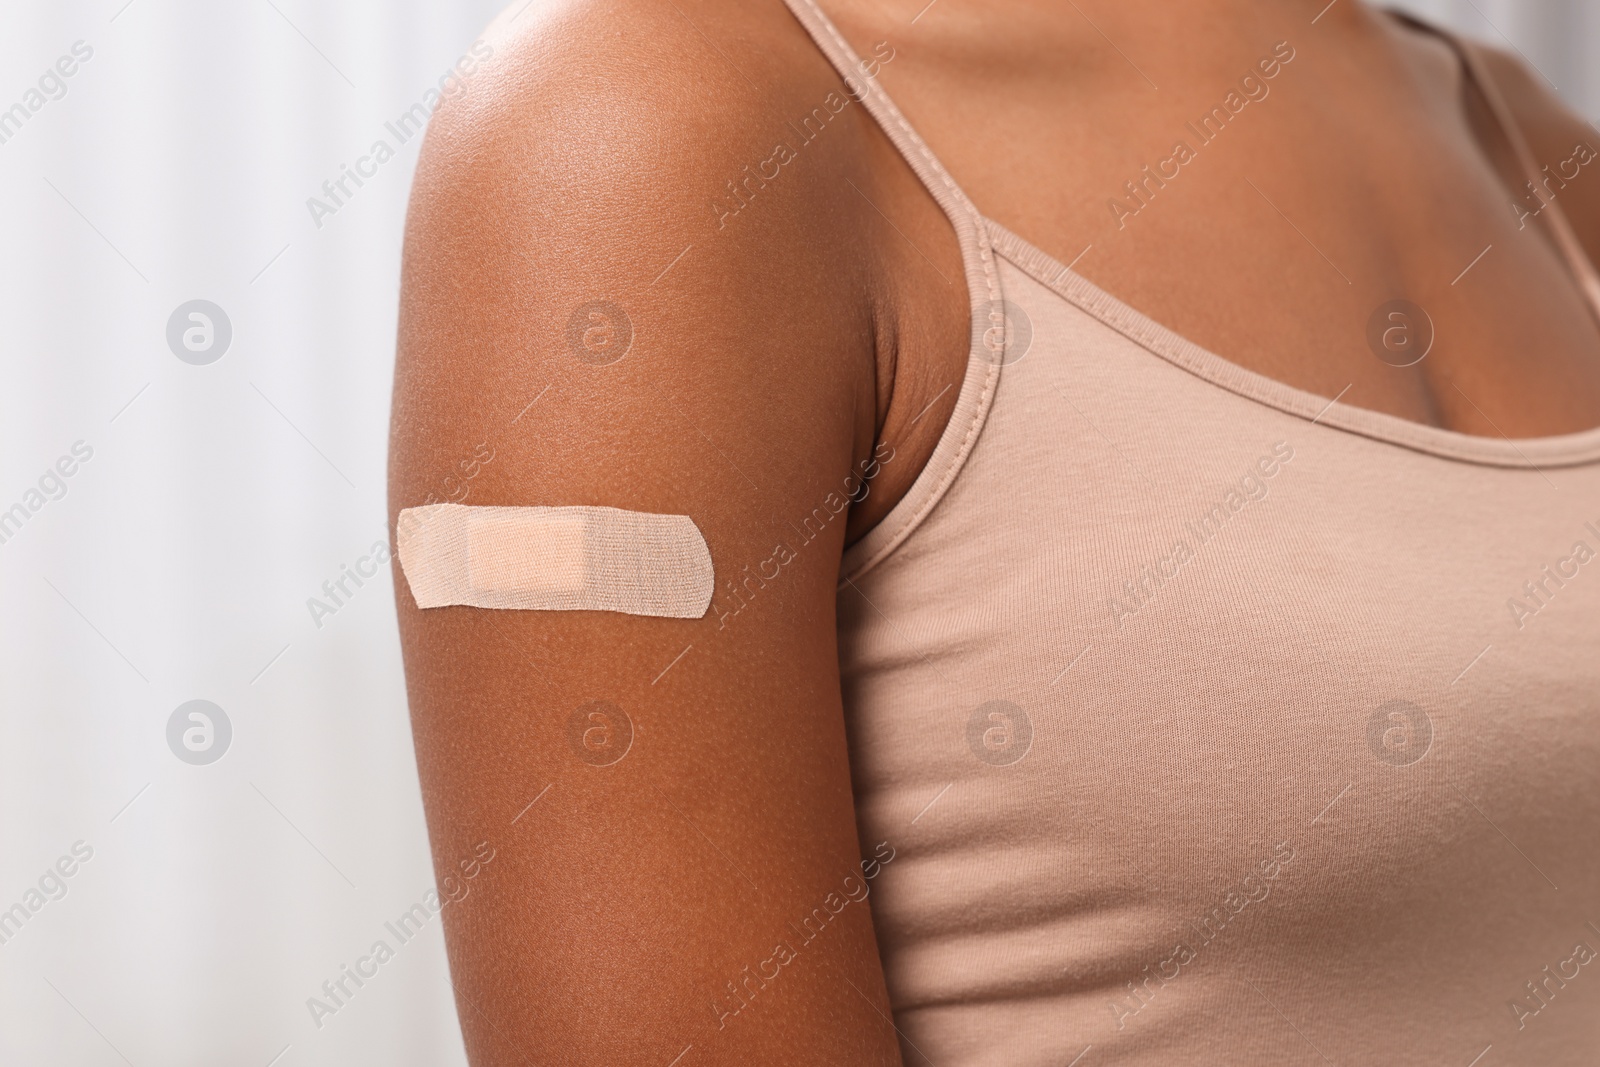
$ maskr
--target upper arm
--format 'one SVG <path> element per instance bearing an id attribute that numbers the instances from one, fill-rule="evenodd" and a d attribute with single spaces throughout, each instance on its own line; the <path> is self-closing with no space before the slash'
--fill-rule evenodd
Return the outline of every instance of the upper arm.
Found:
<path id="1" fill-rule="evenodd" d="M 820 176 L 847 165 L 847 143 L 815 149 L 726 228 L 707 203 L 770 149 L 786 91 L 783 79 L 758 91 L 710 47 L 677 6 L 593 2 L 555 10 L 535 7 L 488 39 L 494 51 L 466 92 L 436 114 L 418 170 L 407 231 L 391 447 L 390 512 L 434 500 L 479 505 L 595 505 L 690 517 L 706 538 L 717 578 L 711 611 L 696 621 L 585 611 L 418 609 L 399 570 L 397 598 L 417 754 L 437 874 L 466 894 L 442 909 L 462 1025 L 475 1064 L 670 1062 L 692 1044 L 682 1063 L 899 1063 L 865 895 L 856 830 L 838 682 L 834 598 L 846 518 L 805 525 L 805 517 L 843 507 L 845 480 L 871 450 L 874 354 L 856 266 L 837 255 L 849 228 Z M 763 32 L 753 15 L 741 27 L 700 26 L 755 68 L 737 42 Z M 820 909 L 829 922 L 808 942 L 799 924 Z M 575 346 L 568 329 L 575 311 L 591 305 L 603 317 L 580 322 Z M 618 710 L 598 720 L 578 711 L 594 700 Z M 627 354 L 602 365 L 604 344 Z"/>

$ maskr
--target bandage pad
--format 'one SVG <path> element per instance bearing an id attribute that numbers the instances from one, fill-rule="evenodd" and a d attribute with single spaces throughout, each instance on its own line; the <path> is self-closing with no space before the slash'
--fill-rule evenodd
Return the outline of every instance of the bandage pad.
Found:
<path id="1" fill-rule="evenodd" d="M 690 517 L 589 506 L 548 507 L 474 506 L 445 503 L 401 510 L 397 526 L 397 547 L 402 569 L 419 608 L 459 605 L 516 610 L 598 610 L 657 617 L 700 618 L 707 612 L 714 588 L 714 571 L 706 541 Z"/>

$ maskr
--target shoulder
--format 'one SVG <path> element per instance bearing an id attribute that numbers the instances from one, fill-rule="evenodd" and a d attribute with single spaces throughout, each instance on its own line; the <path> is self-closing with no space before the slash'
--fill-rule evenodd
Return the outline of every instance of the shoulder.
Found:
<path id="1" fill-rule="evenodd" d="M 431 120 L 412 195 L 413 232 L 443 210 L 456 222 L 491 215 L 496 228 L 563 243 L 567 253 L 621 239 L 645 269 L 652 254 L 674 255 L 688 243 L 717 241 L 718 254 L 735 254 L 800 227 L 813 239 L 828 235 L 828 222 L 840 218 L 834 187 L 861 151 L 859 132 L 846 128 L 800 160 L 793 124 L 838 88 L 839 79 L 810 48 L 803 31 L 781 4 L 743 5 L 721 0 L 518 0 L 497 17 L 483 36 L 475 75 L 462 91 L 442 101 Z"/>
<path id="2" fill-rule="evenodd" d="M 395 490 L 406 504 L 427 490 L 422 473 L 472 449 L 492 426 L 523 435 L 533 420 L 520 414 L 541 390 L 539 450 L 517 453 L 526 468 L 505 490 L 525 495 L 535 482 L 580 504 L 649 498 L 658 511 L 672 510 L 671 488 L 727 473 L 721 458 L 706 466 L 704 447 L 747 457 L 733 468 L 807 466 L 794 491 L 847 474 L 855 458 L 870 454 L 876 375 L 872 297 L 876 267 L 847 179 L 865 155 L 860 117 L 840 114 L 813 143 L 802 147 L 792 125 L 841 86 L 782 4 L 749 6 L 723 0 L 520 0 L 490 24 L 471 78 L 434 111 L 417 168 L 406 225 L 393 417 Z M 510 464 L 479 489 L 510 475 Z"/>
<path id="3" fill-rule="evenodd" d="M 1559 203 L 1591 260 L 1600 265 L 1600 166 L 1590 166 L 1600 160 L 1600 134 L 1562 101 L 1543 76 L 1518 54 L 1479 40 L 1458 36 L 1457 40 L 1474 55 L 1523 136 L 1537 166 L 1549 168 L 1549 173 L 1564 175 L 1557 190 Z M 1458 101 L 1466 83 L 1460 60 L 1437 32 L 1406 15 L 1391 12 L 1391 24 L 1401 30 L 1421 71 Z"/>
<path id="4" fill-rule="evenodd" d="M 906 221 L 945 221 L 848 87 L 783 3 L 751 5 L 725 0 L 518 0 L 486 30 L 473 76 L 432 115 L 413 186 L 404 250 L 395 417 L 396 430 L 425 426 L 449 410 L 520 394 L 527 380 L 555 380 L 572 370 L 571 334 L 583 308 L 601 308 L 596 339 L 626 328 L 650 366 L 608 376 L 603 403 L 646 421 L 668 386 L 693 394 L 705 419 L 738 425 L 754 450 L 797 449 L 839 457 L 843 470 L 872 454 L 881 428 L 894 422 L 890 404 L 921 410 L 936 396 L 896 387 L 897 354 L 927 333 L 926 316 L 895 281 L 907 272 Z M 946 347 L 966 357 L 966 301 L 950 298 L 953 339 Z M 870 506 L 885 509 L 905 487 L 885 484 Z M 772 428 L 820 411 L 831 413 L 779 435 Z M 652 451 L 664 474 L 676 461 L 670 451 Z M 864 509 L 853 530 L 876 517 Z"/>
<path id="5" fill-rule="evenodd" d="M 1495 47 L 1479 44 L 1474 48 L 1528 144 L 1536 164 L 1557 177 L 1556 197 L 1593 263 L 1600 264 L 1600 134 L 1559 98 L 1553 88 L 1519 56 Z"/>
<path id="6" fill-rule="evenodd" d="M 1594 130 L 1561 100 L 1552 86 L 1521 57 L 1507 50 L 1489 44 L 1473 42 L 1472 47 L 1516 118 L 1525 136 L 1544 142 L 1553 140 L 1562 143 L 1594 136 Z"/>
<path id="7" fill-rule="evenodd" d="M 872 411 L 874 257 L 860 239 L 866 206 L 851 199 L 848 180 L 866 157 L 865 113 L 838 114 L 823 134 L 806 143 L 802 118 L 837 95 L 842 83 L 782 4 L 745 5 L 726 0 L 518 0 L 489 26 L 472 79 L 433 113 L 413 184 L 402 267 L 401 373 L 420 361 L 469 389 L 523 376 L 567 329 L 574 309 L 600 302 L 623 308 L 639 335 L 656 339 L 652 354 L 681 372 L 721 370 L 720 393 L 732 403 L 751 391 L 774 397 L 757 378 L 803 370 L 850 407 L 861 382 L 869 388 L 863 410 Z M 478 342 L 468 367 L 440 341 L 453 332 Z"/>

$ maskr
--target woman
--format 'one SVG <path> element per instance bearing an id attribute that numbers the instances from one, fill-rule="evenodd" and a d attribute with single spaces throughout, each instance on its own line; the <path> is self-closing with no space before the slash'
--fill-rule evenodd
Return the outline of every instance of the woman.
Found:
<path id="1" fill-rule="evenodd" d="M 708 545 L 715 591 L 697 619 L 610 611 L 422 607 L 397 579 L 413 722 L 436 865 L 443 878 L 486 841 L 496 857 L 444 916 L 460 1013 L 473 1063 L 1117 1065 L 1168 1063 L 1592 1063 L 1600 1048 L 1600 849 L 1600 562 L 1600 195 L 1595 136 L 1515 60 L 1353 1 L 1099 2 L 589 0 L 508 9 L 490 33 L 495 56 L 432 124 L 409 215 L 392 452 L 391 506 L 602 507 L 689 519 Z"/>

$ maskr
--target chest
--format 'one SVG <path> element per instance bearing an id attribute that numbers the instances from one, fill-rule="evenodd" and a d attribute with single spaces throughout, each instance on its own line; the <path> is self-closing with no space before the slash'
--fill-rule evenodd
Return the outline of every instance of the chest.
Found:
<path id="1" fill-rule="evenodd" d="M 1542 436 L 1600 426 L 1600 335 L 1591 310 L 1553 238 L 1551 205 L 1600 195 L 1600 145 L 1582 136 L 1548 160 L 1541 185 L 1528 188 L 1484 105 L 1436 50 L 1363 62 L 1370 75 L 1313 43 L 1282 41 L 1239 56 L 1235 72 L 1174 70 L 1157 93 L 1141 82 L 1060 69 L 980 83 L 951 69 L 919 70 L 914 54 L 891 73 L 949 167 L 980 209 L 1166 326 L 1256 372 L 1306 390 L 1415 421 L 1483 435 Z"/>

